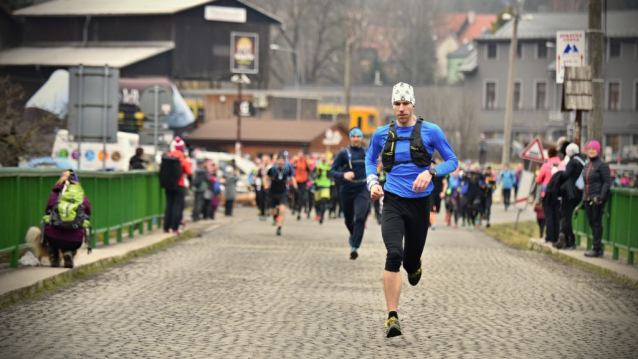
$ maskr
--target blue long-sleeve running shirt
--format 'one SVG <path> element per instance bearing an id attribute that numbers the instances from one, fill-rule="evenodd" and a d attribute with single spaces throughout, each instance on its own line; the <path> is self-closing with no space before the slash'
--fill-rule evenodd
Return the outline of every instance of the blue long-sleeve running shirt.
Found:
<path id="1" fill-rule="evenodd" d="M 409 163 L 395 164 L 391 172 L 387 174 L 384 190 L 405 198 L 416 198 L 428 196 L 433 189 L 433 182 L 429 184 L 425 191 L 417 193 L 412 190 L 413 184 L 419 174 L 431 167 L 419 167 L 410 161 Z M 436 165 L 435 169 L 438 176 L 443 176 L 454 171 L 458 166 L 458 161 L 452 148 L 441 129 L 438 125 L 423 121 L 421 134 L 424 146 L 429 154 L 433 155 L 435 148 L 446 162 Z M 366 155 L 366 176 L 376 175 L 379 155 L 384 148 L 389 129 L 389 124 L 377 128 L 371 139 L 369 148 Z M 397 141 L 395 149 L 395 161 L 407 161 L 411 159 L 409 146 L 411 141 Z M 406 127 L 396 126 L 397 137 L 410 137 L 414 126 Z"/>

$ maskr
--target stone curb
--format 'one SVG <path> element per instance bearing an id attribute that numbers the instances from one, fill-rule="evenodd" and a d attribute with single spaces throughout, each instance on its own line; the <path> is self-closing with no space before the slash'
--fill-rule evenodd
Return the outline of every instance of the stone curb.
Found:
<path id="1" fill-rule="evenodd" d="M 601 273 L 619 280 L 633 286 L 638 287 L 638 268 L 620 263 L 604 258 L 590 258 L 584 257 L 582 249 L 568 252 L 554 248 L 548 243 L 543 243 L 540 239 L 534 238 L 530 238 L 529 245 L 529 249 L 550 254 L 564 261 L 574 261 L 583 267 L 590 269 L 595 269 Z"/>
<path id="2" fill-rule="evenodd" d="M 98 260 L 94 262 L 76 266 L 73 268 L 50 276 L 33 284 L 0 294 L 0 307 L 6 306 L 19 301 L 30 295 L 34 295 L 48 283 L 52 283 L 60 279 L 71 278 L 78 274 L 92 270 L 98 271 L 110 267 L 110 265 L 136 257 L 149 254 L 176 243 L 200 236 L 204 233 L 220 228 L 224 224 L 217 224 L 212 226 L 200 226 L 196 228 L 186 230 L 184 233 L 168 237 L 159 241 L 137 249 L 131 250 L 123 254 L 116 255 Z"/>

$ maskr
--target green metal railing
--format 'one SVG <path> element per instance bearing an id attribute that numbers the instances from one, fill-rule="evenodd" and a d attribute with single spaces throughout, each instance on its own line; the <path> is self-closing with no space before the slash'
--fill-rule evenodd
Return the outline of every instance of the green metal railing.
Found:
<path id="1" fill-rule="evenodd" d="M 91 204 L 92 246 L 94 247 L 99 236 L 104 245 L 109 245 L 111 231 L 116 231 L 116 240 L 120 243 L 123 239 L 123 230 L 128 227 L 128 236 L 133 237 L 136 226 L 141 235 L 146 229 L 151 230 L 154 223 L 159 226 L 163 215 L 165 200 L 164 192 L 160 187 L 158 173 L 149 171 L 111 172 L 79 171 L 78 175 L 82 186 Z M 10 253 L 10 267 L 18 267 L 19 250 L 26 247 L 25 235 L 29 227 L 38 226 L 44 214 L 47 202 L 53 186 L 60 176 L 61 170 L 0 168 L 0 217 L 3 223 L 0 233 L 0 253 Z"/>
<path id="2" fill-rule="evenodd" d="M 602 242 L 612 247 L 612 259 L 619 259 L 619 250 L 623 249 L 627 251 L 627 260 L 628 264 L 634 264 L 634 255 L 638 250 L 638 190 L 632 189 L 612 188 L 610 195 L 610 200 L 606 203 L 605 210 L 605 215 L 603 215 L 603 237 Z M 573 222 L 574 231 L 576 235 L 577 245 L 580 245 L 580 237 L 587 237 L 587 249 L 592 249 L 592 233 L 586 217 L 585 211 L 581 209 L 575 215 Z"/>

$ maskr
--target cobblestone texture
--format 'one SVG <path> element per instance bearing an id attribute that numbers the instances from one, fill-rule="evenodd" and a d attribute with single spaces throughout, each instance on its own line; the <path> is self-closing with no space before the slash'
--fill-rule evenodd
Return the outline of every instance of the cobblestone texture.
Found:
<path id="1" fill-rule="evenodd" d="M 507 248 L 479 232 L 439 228 L 429 235 L 424 258 L 424 276 L 417 287 L 410 287 L 405 279 L 399 312 L 405 335 L 387 340 L 384 335 L 385 305 L 381 281 L 385 252 L 378 225 L 370 220 L 358 261 L 349 261 L 346 231 L 341 221 L 328 221 L 322 226 L 308 220 L 288 221 L 280 238 L 269 222 L 258 222 L 250 210 L 239 210 L 235 223 L 156 253 L 127 262 L 36 300 L 22 302 L 0 311 L 0 357 L 5 358 L 308 358 L 348 357 L 445 358 L 636 358 L 638 351 L 638 293 L 579 269 L 556 262 L 544 254 Z"/>

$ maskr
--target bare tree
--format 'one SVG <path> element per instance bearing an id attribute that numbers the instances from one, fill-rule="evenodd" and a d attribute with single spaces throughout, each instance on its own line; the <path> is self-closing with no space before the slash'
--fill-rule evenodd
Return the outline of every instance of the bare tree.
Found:
<path id="1" fill-rule="evenodd" d="M 391 58 L 394 65 L 391 78 L 397 81 L 407 81 L 414 85 L 428 84 L 433 82 L 434 69 L 436 65 L 435 46 L 432 31 L 438 11 L 438 1 L 402 0 L 386 1 L 386 11 L 389 27 L 388 31 L 392 34 L 392 54 Z"/>
<path id="2" fill-rule="evenodd" d="M 280 28 L 274 32 L 272 39 L 273 43 L 280 43 L 295 50 L 297 53 L 273 52 L 272 67 L 273 76 L 283 82 L 291 82 L 294 78 L 294 71 L 295 56 L 299 56 L 301 82 L 314 83 L 322 80 L 335 82 L 342 79 L 342 66 L 343 51 L 345 44 L 345 33 L 344 20 L 347 15 L 347 7 L 343 0 L 267 0 L 260 4 L 283 18 L 285 25 L 285 30 Z"/>
<path id="3" fill-rule="evenodd" d="M 458 87 L 428 87 L 417 89 L 417 113 L 423 115 L 425 120 L 437 124 L 441 127 L 453 148 L 459 160 L 470 158 L 475 159 L 479 158 L 477 149 L 481 125 L 477 120 L 475 114 L 475 98 L 468 91 Z"/>
<path id="4" fill-rule="evenodd" d="M 0 78 L 0 165 L 8 167 L 14 167 L 18 166 L 21 158 L 29 156 L 50 155 L 52 142 L 43 139 L 52 134 L 54 128 L 60 124 L 54 115 L 50 114 L 46 115 L 35 123 L 26 124 L 23 120 L 23 104 L 24 92 L 21 86 L 10 81 L 8 77 Z"/>

